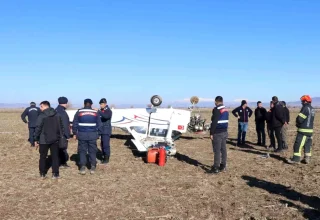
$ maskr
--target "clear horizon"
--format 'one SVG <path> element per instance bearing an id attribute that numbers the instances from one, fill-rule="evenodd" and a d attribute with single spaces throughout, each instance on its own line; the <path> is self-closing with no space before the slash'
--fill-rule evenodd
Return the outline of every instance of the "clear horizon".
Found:
<path id="1" fill-rule="evenodd" d="M 69 1 L 39 2 L 34 0 L 26 2 L 13 0 L 0 3 L 0 78 L 2 83 L 0 103 L 27 103 L 31 101 L 39 102 L 43 100 L 55 101 L 60 96 L 65 96 L 74 103 L 82 103 L 83 99 L 89 97 L 97 102 L 104 96 L 110 103 L 147 104 L 153 94 L 160 94 L 168 105 L 195 95 L 207 100 L 211 100 L 220 94 L 228 102 L 241 99 L 266 101 L 277 94 L 280 100 L 292 101 L 297 100 L 305 93 L 313 97 L 320 96 L 317 85 L 320 80 L 320 31 L 319 27 L 320 15 L 320 1 L 312 1 L 308 2 L 283 0 L 257 1 L 253 0 L 243 1 L 201 1 L 183 0 L 152 2 L 146 0 L 100 1 Z"/>

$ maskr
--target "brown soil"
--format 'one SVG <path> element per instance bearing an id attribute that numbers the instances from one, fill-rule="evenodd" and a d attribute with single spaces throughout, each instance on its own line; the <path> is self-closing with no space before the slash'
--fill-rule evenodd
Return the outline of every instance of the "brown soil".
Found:
<path id="1" fill-rule="evenodd" d="M 238 148 L 234 146 L 237 129 L 235 117 L 231 116 L 228 147 L 228 172 L 217 175 L 210 175 L 205 172 L 213 164 L 213 154 L 210 140 L 207 135 L 201 137 L 189 134 L 184 135 L 176 142 L 178 151 L 176 157 L 169 159 L 165 167 L 160 167 L 154 164 L 146 164 L 128 144 L 129 136 L 115 129 L 111 143 L 112 147 L 112 155 L 110 163 L 106 166 L 99 166 L 96 174 L 82 176 L 78 175 L 78 169 L 74 161 L 70 161 L 71 168 L 61 170 L 61 180 L 40 180 L 38 170 L 39 153 L 28 145 L 27 138 L 28 130 L 20 118 L 21 112 L 1 111 L 0 116 L 0 219 L 184 219 L 319 219 L 320 213 L 320 167 L 319 130 L 320 114 L 317 115 L 314 139 L 312 164 L 308 165 L 291 165 L 284 163 L 284 159 L 292 155 L 292 147 L 296 133 L 294 125 L 290 125 L 289 132 L 289 151 L 283 154 L 277 154 L 271 153 L 271 157 L 266 159 L 260 157 L 267 152 L 264 148 L 253 145 L 256 141 L 254 125 L 254 119 L 251 119 L 248 137 L 248 146 L 244 148 Z M 76 141 L 72 140 L 70 144 L 69 152 L 73 159 L 77 158 Z M 298 113 L 291 113 L 292 122 Z M 210 118 L 210 112 L 204 112 L 205 117 Z"/>

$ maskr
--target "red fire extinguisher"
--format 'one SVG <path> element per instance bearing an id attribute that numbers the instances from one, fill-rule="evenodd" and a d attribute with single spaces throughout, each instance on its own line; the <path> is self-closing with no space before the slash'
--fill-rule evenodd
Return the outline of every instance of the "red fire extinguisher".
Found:
<path id="1" fill-rule="evenodd" d="M 161 147 L 159 150 L 158 165 L 160 166 L 164 166 L 166 162 L 166 151 L 164 147 Z"/>

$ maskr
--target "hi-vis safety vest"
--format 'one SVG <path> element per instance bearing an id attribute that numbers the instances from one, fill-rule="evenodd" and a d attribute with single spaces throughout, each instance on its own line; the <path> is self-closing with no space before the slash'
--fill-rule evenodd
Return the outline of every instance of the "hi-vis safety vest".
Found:
<path id="1" fill-rule="evenodd" d="M 298 132 L 308 136 L 312 136 L 313 132 L 314 121 L 315 115 L 315 109 L 310 105 L 312 104 L 307 104 L 303 106 L 299 114 L 296 119 L 296 125 L 298 129 Z"/>

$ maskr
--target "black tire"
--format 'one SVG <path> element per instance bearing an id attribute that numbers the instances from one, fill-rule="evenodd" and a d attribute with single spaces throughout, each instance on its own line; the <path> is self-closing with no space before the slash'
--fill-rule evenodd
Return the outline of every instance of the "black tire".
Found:
<path id="1" fill-rule="evenodd" d="M 153 106 L 157 106 L 156 107 L 161 105 L 162 103 L 162 98 L 160 96 L 156 95 L 155 95 L 151 97 L 151 102 Z"/>

